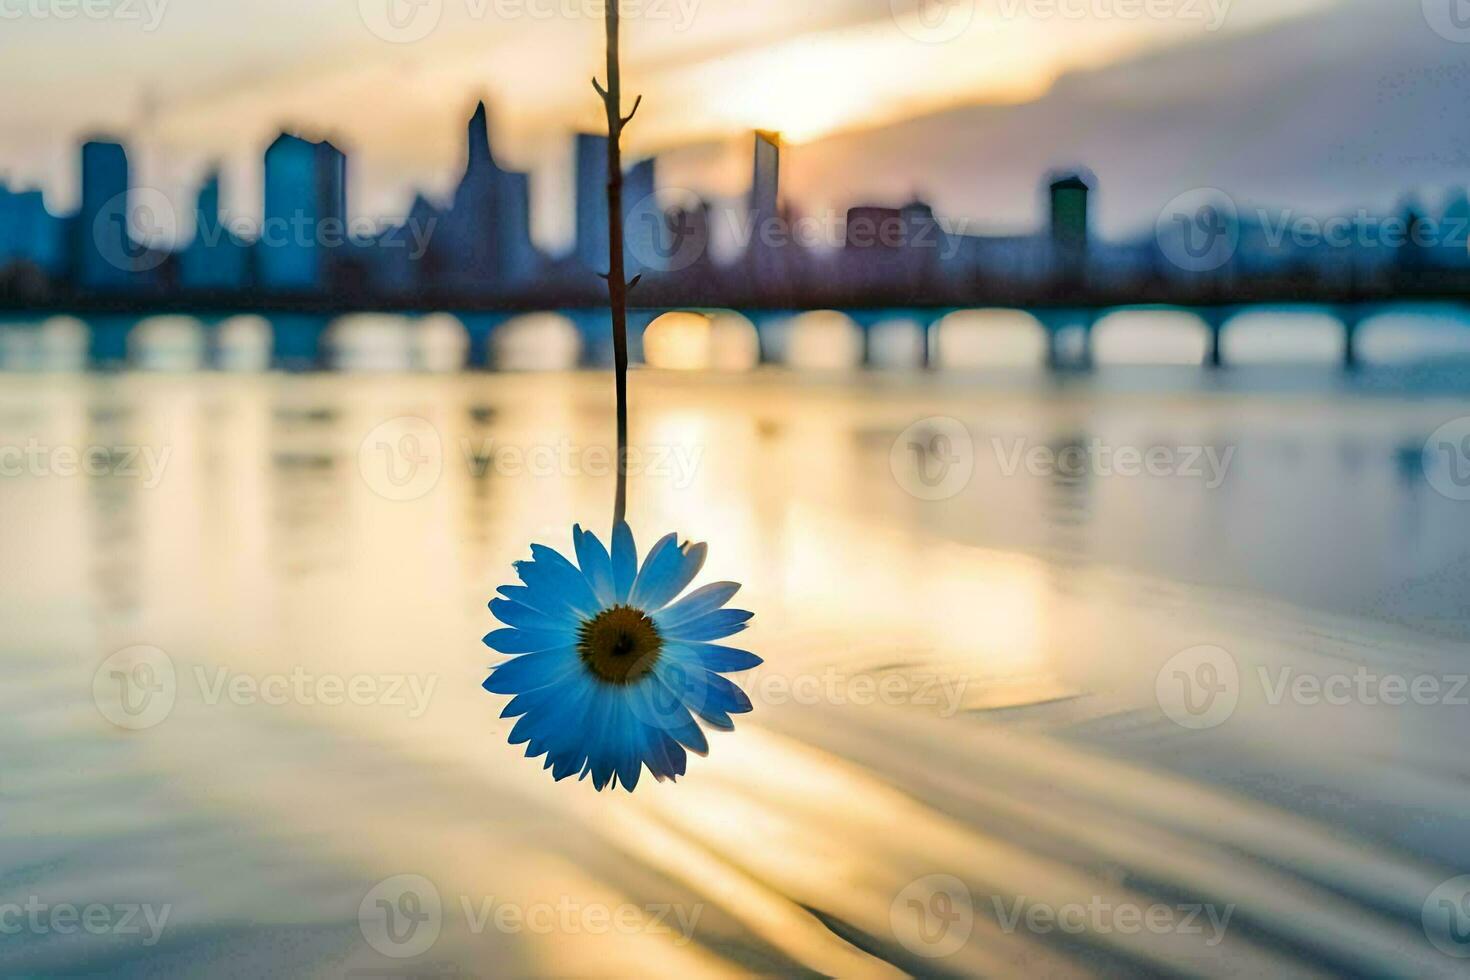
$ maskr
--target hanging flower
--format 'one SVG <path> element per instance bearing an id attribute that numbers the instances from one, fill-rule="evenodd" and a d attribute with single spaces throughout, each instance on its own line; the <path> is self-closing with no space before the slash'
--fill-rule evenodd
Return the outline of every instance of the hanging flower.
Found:
<path id="1" fill-rule="evenodd" d="M 672 532 L 657 541 L 639 569 L 634 539 L 626 522 L 615 525 L 610 555 L 594 533 L 572 528 L 577 566 L 553 548 L 532 544 L 532 559 L 514 565 L 523 584 L 503 586 L 488 607 L 505 626 L 485 636 L 486 646 L 514 658 L 495 666 L 483 686 L 494 694 L 514 695 L 501 717 L 519 717 L 508 738 L 511 744 L 527 743 L 526 757 L 542 756 L 556 780 L 590 774 L 597 791 L 619 783 L 631 793 L 644 765 L 659 782 L 685 774 L 688 750 L 705 756 L 709 745 L 696 717 L 715 729 L 733 730 L 731 715 L 751 711 L 751 700 L 723 674 L 751 669 L 763 661 L 750 652 L 712 643 L 746 629 L 751 612 L 723 608 L 740 587 L 728 581 L 707 585 L 678 598 L 703 567 L 708 546 L 678 542 Z"/>

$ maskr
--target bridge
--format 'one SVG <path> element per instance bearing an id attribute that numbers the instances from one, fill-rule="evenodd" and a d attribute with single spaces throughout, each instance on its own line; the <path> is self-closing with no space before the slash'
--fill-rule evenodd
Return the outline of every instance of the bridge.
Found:
<path id="1" fill-rule="evenodd" d="M 861 347 L 860 364 L 865 367 L 880 366 L 873 339 L 878 331 L 912 332 L 903 342 L 914 352 L 920 368 L 930 367 L 942 326 L 949 317 L 970 312 L 1023 314 L 1040 328 L 1047 366 L 1057 371 L 1084 370 L 1092 366 L 1096 327 L 1112 314 L 1160 311 L 1190 315 L 1205 329 L 1205 365 L 1216 369 L 1229 366 L 1224 338 L 1239 314 L 1263 312 L 1283 315 L 1283 330 L 1294 330 L 1292 313 L 1333 318 L 1343 329 L 1342 366 L 1350 369 L 1360 365 L 1360 327 L 1378 315 L 1430 310 L 1455 316 L 1470 328 L 1470 301 L 1441 302 L 1430 306 L 1392 301 L 1339 304 L 1293 303 L 1185 306 L 1127 303 L 1110 306 L 912 306 L 833 308 L 855 327 Z M 275 364 L 304 369 L 324 363 L 328 329 L 339 316 L 365 312 L 412 316 L 432 311 L 407 308 L 352 311 L 300 307 L 289 310 L 221 310 L 185 308 L 128 312 L 71 308 L 56 311 L 0 312 L 0 328 L 38 328 L 50 315 L 80 315 L 88 322 L 87 363 L 95 365 L 120 364 L 128 359 L 129 336 L 137 325 L 161 314 L 198 319 L 206 336 L 227 319 L 240 313 L 259 313 L 270 319 Z M 707 314 L 737 313 L 753 325 L 758 364 L 783 364 L 788 327 L 804 314 L 818 311 L 795 307 L 715 308 L 692 306 L 637 306 L 628 313 L 635 355 L 640 354 L 643 331 L 665 314 L 683 312 Z M 570 323 L 580 337 L 584 366 L 601 366 L 611 361 L 607 311 L 591 306 L 540 308 L 529 312 L 554 315 Z M 517 309 L 450 309 L 431 312 L 448 312 L 463 324 L 469 345 L 469 364 L 490 364 L 493 339 L 501 328 L 525 317 L 528 311 Z"/>

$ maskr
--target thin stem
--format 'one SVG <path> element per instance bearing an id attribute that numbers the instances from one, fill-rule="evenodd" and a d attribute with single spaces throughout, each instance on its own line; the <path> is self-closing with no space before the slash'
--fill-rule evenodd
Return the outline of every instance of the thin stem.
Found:
<path id="1" fill-rule="evenodd" d="M 615 0 L 606 4 L 607 66 L 607 85 L 605 89 L 594 79 L 594 86 L 603 98 L 608 122 L 608 177 L 609 269 L 607 277 L 609 290 L 614 348 L 617 428 L 617 481 L 614 510 L 614 527 L 625 519 L 627 494 L 628 445 L 627 378 L 628 357 L 627 340 L 627 301 L 628 285 L 625 278 L 622 199 L 623 185 L 620 142 L 623 129 L 634 113 L 623 117 L 621 107 L 621 79 L 619 57 L 619 5 Z"/>

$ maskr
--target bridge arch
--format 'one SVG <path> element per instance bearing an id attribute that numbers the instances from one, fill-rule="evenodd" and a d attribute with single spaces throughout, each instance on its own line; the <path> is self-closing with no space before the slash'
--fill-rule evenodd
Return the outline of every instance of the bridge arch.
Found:
<path id="1" fill-rule="evenodd" d="M 1387 308 L 1364 317 L 1356 328 L 1355 355 L 1361 363 L 1385 365 L 1406 364 L 1438 357 L 1470 357 L 1470 315 L 1464 308 L 1445 305 Z"/>
<path id="2" fill-rule="evenodd" d="M 1243 366 L 1274 364 L 1341 364 L 1346 356 L 1347 339 L 1344 322 L 1329 310 L 1265 308 L 1244 310 L 1225 319 L 1221 326 L 1220 348 L 1223 364 Z"/>
<path id="3" fill-rule="evenodd" d="M 862 366 L 864 338 L 861 329 L 849 315 L 835 310 L 821 310 L 798 314 L 779 326 L 785 332 L 783 364 L 798 370 L 823 371 L 849 370 Z"/>
<path id="4" fill-rule="evenodd" d="M 167 371 L 194 371 L 204 367 L 207 359 L 207 337 L 203 322 L 192 316 L 161 315 L 148 317 L 137 323 L 128 334 L 127 341 L 128 360 L 131 366 L 144 370 Z"/>
<path id="5" fill-rule="evenodd" d="M 743 371 L 753 369 L 759 362 L 760 348 L 755 326 L 749 319 L 733 311 L 692 311 L 678 310 L 664 313 L 655 318 L 643 332 L 643 360 L 651 367 L 673 370 Z"/>
<path id="6" fill-rule="evenodd" d="M 244 314 L 226 318 L 215 327 L 213 341 L 215 366 L 221 370 L 233 372 L 263 372 L 270 368 L 274 345 L 274 331 L 270 321 L 261 316 Z"/>
<path id="7" fill-rule="evenodd" d="M 947 314 L 933 327 L 934 365 L 943 370 L 971 370 L 995 368 L 1039 368 L 1047 363 L 1049 344 L 1048 331 L 1036 316 L 1021 310 L 980 308 L 960 310 Z"/>
<path id="8" fill-rule="evenodd" d="M 1211 330 L 1200 315 L 1183 310 L 1167 309 L 1123 309 L 1104 314 L 1091 330 L 1091 354 L 1093 362 L 1099 365 L 1161 366 L 1166 365 L 1198 366 L 1205 363 L 1210 350 Z"/>
<path id="9" fill-rule="evenodd" d="M 489 335 L 488 354 L 490 366 L 498 370 L 531 372 L 573 370 L 580 362 L 583 350 L 582 336 L 573 320 L 564 314 L 549 312 L 538 312 L 512 317 L 497 325 Z"/>

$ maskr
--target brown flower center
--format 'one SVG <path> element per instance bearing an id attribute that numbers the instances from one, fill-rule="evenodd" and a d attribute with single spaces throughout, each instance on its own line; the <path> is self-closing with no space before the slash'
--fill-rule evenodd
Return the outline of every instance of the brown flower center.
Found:
<path id="1" fill-rule="evenodd" d="M 626 684 L 634 682 L 650 671 L 658 660 L 662 641 L 654 622 L 639 609 L 623 604 L 605 610 L 582 624 L 579 630 L 578 650 L 583 663 L 598 678 L 611 684 Z"/>

